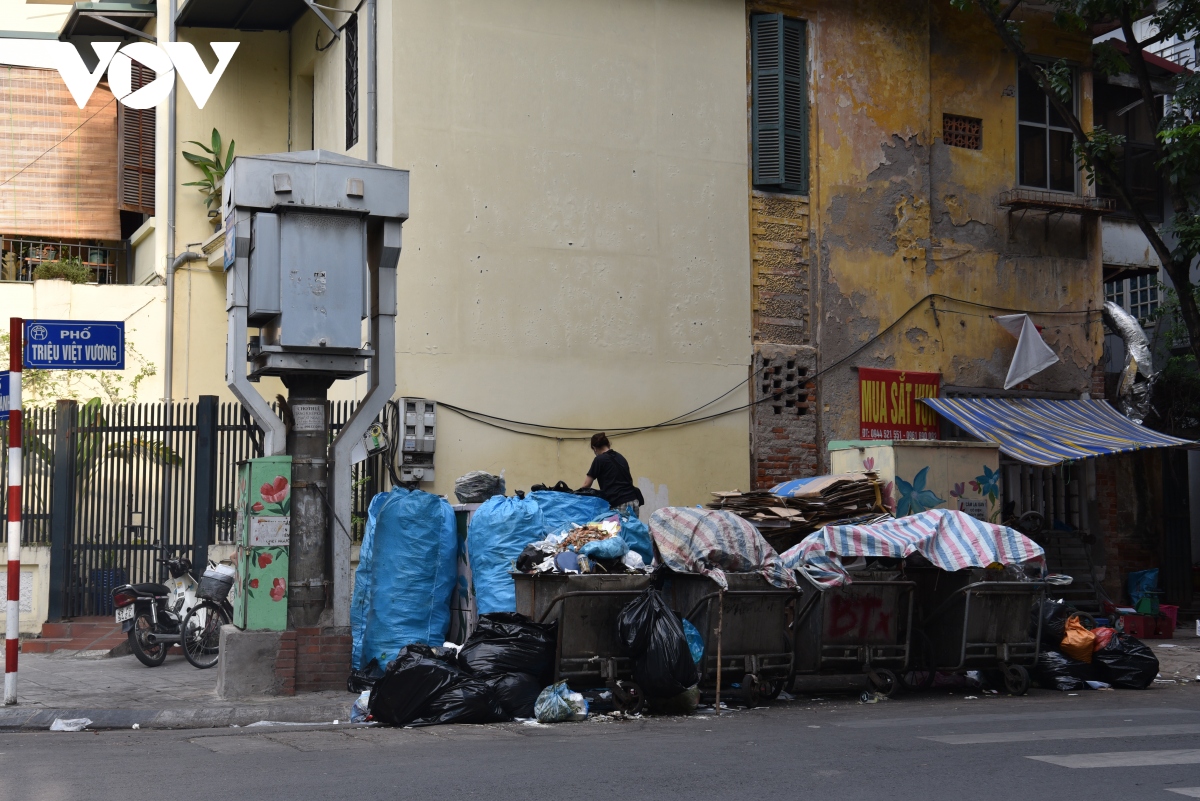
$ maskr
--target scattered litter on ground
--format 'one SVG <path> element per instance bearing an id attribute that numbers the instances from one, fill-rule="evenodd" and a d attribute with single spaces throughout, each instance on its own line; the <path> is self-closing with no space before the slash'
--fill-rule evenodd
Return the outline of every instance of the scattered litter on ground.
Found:
<path id="1" fill-rule="evenodd" d="M 132 724 L 132 730 L 136 730 L 140 729 L 140 724 L 136 723 Z"/>
<path id="2" fill-rule="evenodd" d="M 968 696 L 964 696 L 964 700 L 977 700 L 979 696 L 969 695 Z"/>
<path id="3" fill-rule="evenodd" d="M 94 722 L 88 718 L 62 719 L 57 717 L 49 728 L 50 731 L 63 732 L 78 732 L 83 730 Z"/>

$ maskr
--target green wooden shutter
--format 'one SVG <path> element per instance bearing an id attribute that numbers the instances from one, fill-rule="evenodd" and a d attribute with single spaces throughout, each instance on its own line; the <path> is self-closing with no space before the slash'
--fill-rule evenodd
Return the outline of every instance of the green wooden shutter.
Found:
<path id="1" fill-rule="evenodd" d="M 808 181 L 806 47 L 804 22 L 777 14 L 756 14 L 751 16 L 753 179 L 756 186 L 806 193 Z"/>

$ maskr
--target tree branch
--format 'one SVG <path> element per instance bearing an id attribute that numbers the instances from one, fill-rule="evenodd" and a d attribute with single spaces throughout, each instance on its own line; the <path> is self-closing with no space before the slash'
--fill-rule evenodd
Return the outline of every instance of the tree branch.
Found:
<path id="1" fill-rule="evenodd" d="M 1000 15 L 1000 19 L 1003 21 L 1007 21 L 1024 0 L 1012 0 Z"/>

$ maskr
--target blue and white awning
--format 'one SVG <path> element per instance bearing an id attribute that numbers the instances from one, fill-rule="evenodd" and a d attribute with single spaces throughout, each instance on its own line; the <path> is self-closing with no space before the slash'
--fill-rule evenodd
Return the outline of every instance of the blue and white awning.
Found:
<path id="1" fill-rule="evenodd" d="M 1192 445 L 1190 441 L 1168 436 L 1142 426 L 1125 417 L 1104 400 L 1058 400 L 1023 398 L 923 398 L 919 400 L 980 440 L 996 442 L 1003 453 L 1027 464 L 1048 466 L 1068 461 L 1150 448 Z"/>

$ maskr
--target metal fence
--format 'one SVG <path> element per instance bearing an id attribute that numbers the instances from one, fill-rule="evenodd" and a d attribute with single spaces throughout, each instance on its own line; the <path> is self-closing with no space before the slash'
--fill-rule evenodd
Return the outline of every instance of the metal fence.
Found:
<path id="1" fill-rule="evenodd" d="M 22 543 L 30 545 L 48 545 L 50 540 L 50 525 L 52 464 L 56 421 L 54 407 L 26 409 L 23 420 L 23 506 Z M 9 421 L 0 421 L 0 436 L 2 440 L 0 451 L 0 476 L 8 476 Z M 0 493 L 0 519 L 7 519 L 7 493 Z M 7 542 L 6 527 L 0 527 L 0 542 Z"/>
<path id="2" fill-rule="evenodd" d="M 210 544 L 234 543 L 236 535 L 236 474 L 238 462 L 262 454 L 262 434 L 239 403 L 218 403 L 210 396 L 197 402 L 112 405 L 59 402 L 58 407 L 29 409 L 25 418 L 23 544 L 51 545 L 51 615 L 68 617 L 111 613 L 110 589 L 124 582 L 157 582 L 166 575 L 158 559 L 179 554 L 203 558 Z M 379 454 L 353 467 L 351 539 L 361 541 L 370 498 L 391 486 L 384 454 Z M 354 402 L 330 403 L 331 440 L 356 408 Z M 0 468 L 7 469 L 7 449 L 3 449 Z M 54 578 L 56 558 L 62 566 Z"/>

